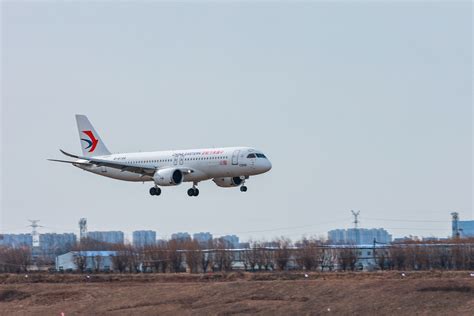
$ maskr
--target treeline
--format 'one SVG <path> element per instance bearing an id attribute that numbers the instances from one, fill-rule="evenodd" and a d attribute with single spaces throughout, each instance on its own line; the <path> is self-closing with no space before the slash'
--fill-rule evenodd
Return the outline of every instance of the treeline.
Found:
<path id="1" fill-rule="evenodd" d="M 393 244 L 386 248 L 386 251 L 380 251 L 376 252 L 376 261 L 378 269 L 401 270 L 470 270 L 474 269 L 474 239 L 464 239 L 454 240 L 456 239 L 443 243 L 425 243 L 415 242 L 400 244 Z"/>
<path id="2" fill-rule="evenodd" d="M 339 271 L 376 270 L 474 270 L 474 239 L 454 239 L 441 242 L 425 242 L 411 241 L 398 244 L 366 246 L 344 245 L 334 246 L 315 238 L 304 238 L 294 243 L 290 240 L 282 237 L 269 242 L 251 241 L 246 249 L 231 249 L 231 245 L 221 238 L 204 243 L 193 240 L 173 240 L 163 241 L 154 245 L 138 248 L 128 245 L 109 244 L 90 240 L 84 240 L 73 248 L 75 252 L 74 262 L 79 272 L 100 272 L 105 270 L 123 273 L 137 273 L 141 272 L 158 273 L 174 273 L 178 272 L 203 273 L 214 271 L 230 271 L 236 269 L 243 269 L 247 271 L 282 271 L 293 270 L 316 271 Z M 32 263 L 30 248 L 0 248 L 0 272 L 25 272 Z M 105 257 L 99 252 L 106 250 L 113 251 L 113 255 Z"/>
<path id="3" fill-rule="evenodd" d="M 109 250 L 115 250 L 115 256 L 111 256 L 111 262 L 115 271 L 120 272 L 146 272 L 159 273 L 176 272 L 205 273 L 211 271 L 230 271 L 234 269 L 243 269 L 247 271 L 276 271 L 294 270 L 317 271 L 331 271 L 340 270 L 344 271 L 369 270 L 470 270 L 474 269 L 474 239 L 462 239 L 439 242 L 406 242 L 402 244 L 379 245 L 360 247 L 353 245 L 337 246 L 329 245 L 322 240 L 305 238 L 293 244 L 289 239 L 281 237 L 270 242 L 251 241 L 248 248 L 242 249 L 232 249 L 224 240 L 218 239 L 203 244 L 193 240 L 171 240 L 155 245 L 139 248 L 135 248 L 129 245 L 110 245 Z M 100 265 L 102 258 L 90 258 L 96 271 L 100 270 Z M 87 267 L 87 261 L 78 257 L 82 264 L 78 265 L 83 272 Z"/>
<path id="4" fill-rule="evenodd" d="M 0 273 L 18 273 L 22 272 L 27 271 L 32 262 L 31 253 L 31 249 L 26 247 L 20 248 L 12 248 L 0 247 Z"/>

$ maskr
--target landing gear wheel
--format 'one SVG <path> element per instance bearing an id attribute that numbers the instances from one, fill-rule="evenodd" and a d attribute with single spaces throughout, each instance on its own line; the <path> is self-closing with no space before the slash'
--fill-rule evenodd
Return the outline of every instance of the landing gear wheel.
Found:
<path id="1" fill-rule="evenodd" d="M 150 195 L 155 196 L 155 195 L 157 196 L 161 194 L 161 189 L 158 187 L 151 187 L 149 191 Z"/>
<path id="2" fill-rule="evenodd" d="M 241 192 L 246 192 L 247 191 L 247 187 L 245 186 L 241 186 L 240 189 Z"/>
<path id="3" fill-rule="evenodd" d="M 199 194 L 199 190 L 196 188 L 191 188 L 187 191 L 188 195 L 188 196 L 192 197 L 193 196 L 198 196 Z"/>

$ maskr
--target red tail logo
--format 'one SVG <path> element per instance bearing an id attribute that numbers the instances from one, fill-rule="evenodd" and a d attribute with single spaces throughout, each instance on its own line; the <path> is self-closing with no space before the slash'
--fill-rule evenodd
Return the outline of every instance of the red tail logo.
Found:
<path id="1" fill-rule="evenodd" d="M 89 139 L 82 138 L 81 140 L 86 142 L 89 145 L 84 149 L 89 149 L 88 153 L 89 152 L 93 152 L 95 149 L 98 143 L 98 140 L 97 140 L 92 132 L 93 131 L 88 130 L 86 131 L 81 131 L 89 137 Z"/>

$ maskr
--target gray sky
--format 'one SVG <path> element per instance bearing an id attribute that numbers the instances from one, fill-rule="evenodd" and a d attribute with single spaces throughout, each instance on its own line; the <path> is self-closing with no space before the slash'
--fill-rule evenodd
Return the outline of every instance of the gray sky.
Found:
<path id="1" fill-rule="evenodd" d="M 44 232 L 77 231 L 79 217 L 87 217 L 90 230 L 119 230 L 154 229 L 161 238 L 177 231 L 209 231 L 215 234 L 237 233 L 242 238 L 271 238 L 282 235 L 295 239 L 304 235 L 324 235 L 328 229 L 351 227 L 350 209 L 361 210 L 361 227 L 384 227 L 394 235 L 447 236 L 450 232 L 450 211 L 459 211 L 462 219 L 472 219 L 472 6 L 470 2 L 302 2 L 229 2 L 137 2 L 2 2 L 1 26 L 2 192 L 0 231 L 16 233 L 26 231 L 27 219 L 40 219 Z M 201 183 L 199 199 L 187 197 L 188 184 L 166 189 L 159 198 L 148 196 L 149 183 L 129 183 L 96 176 L 70 166 L 48 162 L 46 158 L 63 158 L 57 148 L 79 153 L 80 147 L 74 117 L 75 113 L 87 114 L 111 151 L 118 152 L 226 146 L 253 146 L 266 152 L 273 164 L 272 172 L 248 180 L 249 191 L 245 194 L 236 189 L 219 189 L 213 182 Z"/>

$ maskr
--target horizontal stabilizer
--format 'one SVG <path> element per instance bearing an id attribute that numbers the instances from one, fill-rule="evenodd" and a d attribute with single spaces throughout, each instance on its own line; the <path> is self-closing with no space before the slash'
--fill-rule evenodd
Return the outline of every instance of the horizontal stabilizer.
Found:
<path id="1" fill-rule="evenodd" d="M 73 158 L 79 159 L 80 157 L 76 155 L 71 154 L 66 152 L 61 149 L 60 148 L 60 152 L 65 155 Z M 86 157 L 85 159 L 87 159 Z"/>

